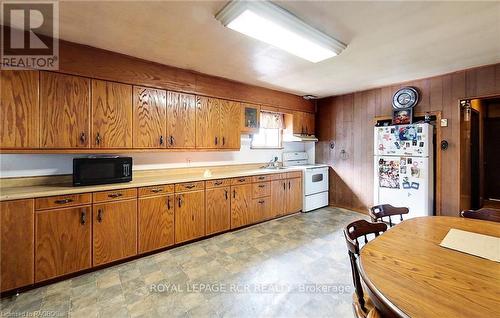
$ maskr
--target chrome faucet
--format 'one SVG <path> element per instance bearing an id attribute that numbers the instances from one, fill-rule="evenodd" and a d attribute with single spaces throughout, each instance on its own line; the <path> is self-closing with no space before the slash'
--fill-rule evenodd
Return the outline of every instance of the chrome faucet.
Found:
<path id="1" fill-rule="evenodd" d="M 268 169 L 273 168 L 277 168 L 278 157 L 273 157 L 275 158 L 271 159 L 269 163 L 266 166 L 262 167 Z"/>

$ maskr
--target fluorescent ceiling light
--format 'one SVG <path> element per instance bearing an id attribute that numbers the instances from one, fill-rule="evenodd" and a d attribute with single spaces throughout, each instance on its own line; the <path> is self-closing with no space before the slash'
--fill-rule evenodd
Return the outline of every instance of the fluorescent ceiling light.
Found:
<path id="1" fill-rule="evenodd" d="M 335 56 L 345 49 L 346 45 L 339 41 L 319 31 L 308 25 L 289 12 L 270 2 L 266 1 L 231 1 L 215 16 L 221 23 L 229 28 L 284 50 L 299 57 L 315 63 Z"/>

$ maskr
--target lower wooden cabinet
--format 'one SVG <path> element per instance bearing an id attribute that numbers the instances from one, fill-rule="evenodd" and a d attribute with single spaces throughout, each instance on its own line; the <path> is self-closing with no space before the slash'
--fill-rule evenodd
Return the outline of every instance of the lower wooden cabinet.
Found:
<path id="1" fill-rule="evenodd" d="M 137 254 L 137 199 L 112 202 L 98 204 L 94 204 L 92 209 L 93 225 L 93 266 L 104 264 L 132 256 Z"/>
<path id="2" fill-rule="evenodd" d="M 7 201 L 0 202 L 0 291 L 5 291 L 14 289 L 34 283 L 34 252 L 34 199 L 23 200 Z"/>
<path id="3" fill-rule="evenodd" d="M 286 201 L 287 187 L 287 179 L 282 179 L 280 180 L 275 180 L 271 181 L 271 209 L 270 207 L 272 217 L 277 217 L 285 214 L 286 209 L 287 205 Z"/>
<path id="4" fill-rule="evenodd" d="M 209 189 L 206 190 L 206 234 L 208 235 L 217 233 L 225 231 L 230 229 L 231 224 L 230 193 L 230 187 L 226 187 Z"/>
<path id="5" fill-rule="evenodd" d="M 253 215 L 253 184 L 249 183 L 250 184 L 243 184 L 239 185 L 231 186 L 231 227 L 232 229 L 247 225 L 253 223 L 255 218 Z"/>
<path id="6" fill-rule="evenodd" d="M 265 197 L 261 198 L 253 199 L 253 205 L 252 210 L 253 222 L 251 223 L 255 223 L 263 221 L 272 218 L 271 213 L 271 198 L 269 197 Z"/>
<path id="7" fill-rule="evenodd" d="M 205 235 L 205 190 L 195 191 L 175 194 L 175 242 L 179 243 L 195 239 Z"/>
<path id="8" fill-rule="evenodd" d="M 286 182 L 287 194 L 285 199 L 287 204 L 285 214 L 290 214 L 298 212 L 302 210 L 303 204 L 302 178 L 293 178 L 291 179 L 287 179 Z"/>
<path id="9" fill-rule="evenodd" d="M 174 244 L 174 194 L 170 195 L 165 195 L 154 197 L 140 198 L 138 202 L 138 252 L 143 253 L 169 246 Z"/>
<path id="10" fill-rule="evenodd" d="M 36 220 L 35 275 L 35 282 L 41 281 L 86 269 L 91 267 L 91 205 L 74 207 L 37 211 L 35 216 Z"/>

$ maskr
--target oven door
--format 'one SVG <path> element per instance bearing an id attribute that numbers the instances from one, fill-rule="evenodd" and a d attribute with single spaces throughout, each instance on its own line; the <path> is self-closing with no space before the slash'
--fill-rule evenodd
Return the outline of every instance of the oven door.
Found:
<path id="1" fill-rule="evenodd" d="M 304 183 L 304 191 L 306 196 L 317 193 L 328 191 L 329 184 L 328 181 L 328 167 L 322 167 L 320 168 L 310 168 L 305 170 Z"/>

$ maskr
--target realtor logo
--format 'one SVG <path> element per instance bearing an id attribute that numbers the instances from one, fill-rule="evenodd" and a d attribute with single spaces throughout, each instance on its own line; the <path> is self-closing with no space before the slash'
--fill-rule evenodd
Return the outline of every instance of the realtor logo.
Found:
<path id="1" fill-rule="evenodd" d="M 58 15 L 58 1 L 2 1 L 1 8 L 2 28 L 1 32 L 2 36 L 1 43 L 1 69 L 33 69 L 58 70 L 58 65 L 59 45 L 58 40 L 59 36 Z"/>

